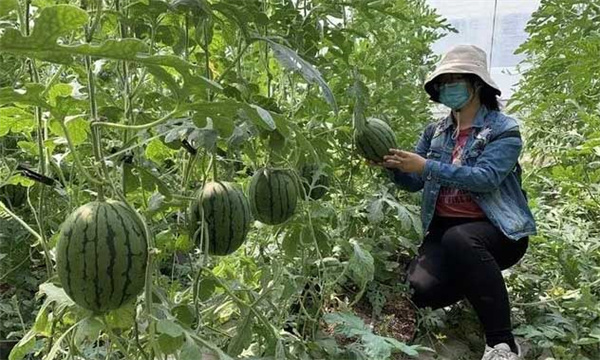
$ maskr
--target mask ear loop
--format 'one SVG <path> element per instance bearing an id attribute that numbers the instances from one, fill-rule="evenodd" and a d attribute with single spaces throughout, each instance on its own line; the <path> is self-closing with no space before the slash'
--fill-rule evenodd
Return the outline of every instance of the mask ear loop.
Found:
<path id="1" fill-rule="evenodd" d="M 454 140 L 456 140 L 460 131 L 460 110 L 456 110 L 455 115 L 456 120 L 457 124 L 456 123 L 456 128 L 453 133 L 452 138 Z"/>

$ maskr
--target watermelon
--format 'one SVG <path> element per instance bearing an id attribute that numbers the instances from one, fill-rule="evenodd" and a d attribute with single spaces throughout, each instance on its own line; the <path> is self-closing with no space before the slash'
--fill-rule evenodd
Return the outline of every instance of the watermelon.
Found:
<path id="1" fill-rule="evenodd" d="M 279 169 L 261 168 L 252 177 L 249 188 L 249 195 L 252 212 L 256 219 L 266 224 L 274 225 L 283 223 L 293 215 L 297 206 L 298 191 L 297 180 L 291 170 L 285 169 Z"/>
<path id="2" fill-rule="evenodd" d="M 20 206 L 24 204 L 27 198 L 27 190 L 25 187 L 18 185 L 8 184 L 0 187 L 0 200 L 6 205 L 10 207 L 15 208 Z"/>
<path id="3" fill-rule="evenodd" d="M 397 145 L 394 133 L 390 126 L 384 121 L 374 118 L 367 118 L 364 126 L 356 129 L 354 133 L 354 139 L 358 153 L 368 160 L 376 162 L 383 162 L 383 156 L 389 154 L 389 148 L 397 148 Z"/>
<path id="4" fill-rule="evenodd" d="M 135 213 L 123 203 L 111 200 L 90 202 L 76 209 L 62 224 L 56 249 L 56 260 L 58 276 L 65 291 L 75 303 L 95 313 L 101 313 L 118 308 L 139 294 L 144 287 L 145 272 L 147 263 L 147 242 L 143 226 Z"/>
<path id="5" fill-rule="evenodd" d="M 233 183 L 227 182 L 209 182 L 204 186 L 190 206 L 190 238 L 194 240 L 196 244 L 200 246 L 201 234 L 202 215 L 205 221 L 205 241 L 208 241 L 208 252 L 212 255 L 227 255 L 232 253 L 240 247 L 245 240 L 250 227 L 251 217 L 250 206 L 246 197 L 240 187 Z"/>
<path id="6" fill-rule="evenodd" d="M 301 167 L 300 174 L 302 178 L 302 184 L 304 188 L 304 192 L 300 192 L 300 195 L 304 198 L 305 193 L 309 199 L 317 200 L 323 197 L 327 192 L 330 184 L 330 180 L 328 175 L 322 172 L 321 171 L 315 179 L 315 177 L 319 171 L 319 164 L 306 164 Z M 312 192 L 311 189 L 311 184 L 312 186 Z"/>

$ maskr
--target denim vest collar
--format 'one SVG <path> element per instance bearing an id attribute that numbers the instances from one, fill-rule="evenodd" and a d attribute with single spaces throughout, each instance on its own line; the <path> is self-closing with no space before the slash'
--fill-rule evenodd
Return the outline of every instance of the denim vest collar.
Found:
<path id="1" fill-rule="evenodd" d="M 484 105 L 481 105 L 475 116 L 475 118 L 473 122 L 472 127 L 479 128 L 483 127 L 485 117 L 488 115 L 489 111 Z M 453 121 L 452 112 L 443 120 L 440 131 L 446 131 L 452 124 L 453 126 Z"/>

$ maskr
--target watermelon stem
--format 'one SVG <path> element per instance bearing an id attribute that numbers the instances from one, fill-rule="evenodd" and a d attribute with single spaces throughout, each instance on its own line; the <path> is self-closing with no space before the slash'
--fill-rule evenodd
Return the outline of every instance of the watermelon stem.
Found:
<path id="1" fill-rule="evenodd" d="M 213 175 L 212 173 L 213 179 L 211 180 L 216 181 L 218 180 L 217 164 L 217 160 L 216 149 L 215 152 L 212 153 L 211 164 Z"/>
<path id="2" fill-rule="evenodd" d="M 42 175 L 47 175 L 48 161 L 49 155 L 46 151 L 45 141 L 47 137 L 47 128 L 42 116 L 42 109 L 37 105 L 34 109 L 35 113 L 35 117 L 37 124 L 37 129 L 36 133 L 39 157 L 39 170 Z M 40 191 L 38 205 L 38 214 L 36 218 L 40 233 L 40 242 L 43 247 L 48 277 L 52 276 L 53 270 L 44 229 L 44 222 L 45 218 L 44 213 L 45 198 L 44 194 L 45 190 L 45 186 L 41 186 Z M 26 1 L 25 6 L 25 20 L 20 15 L 20 29 L 26 36 L 30 36 L 30 1 Z M 39 75 L 33 59 L 29 59 L 28 63 L 29 67 L 30 80 L 35 83 L 40 83 Z M 45 92 L 49 89 L 51 83 L 46 86 Z M 31 204 L 30 205 L 35 215 L 35 210 Z"/>
<path id="3" fill-rule="evenodd" d="M 64 122 L 64 118 L 58 121 L 58 122 L 62 129 L 66 140 L 67 141 L 67 145 L 73 156 L 74 162 L 76 167 L 84 176 L 91 183 L 96 185 L 104 183 L 103 181 L 97 179 L 88 172 L 85 168 L 77 152 L 70 136 L 69 131 L 65 123 Z"/>

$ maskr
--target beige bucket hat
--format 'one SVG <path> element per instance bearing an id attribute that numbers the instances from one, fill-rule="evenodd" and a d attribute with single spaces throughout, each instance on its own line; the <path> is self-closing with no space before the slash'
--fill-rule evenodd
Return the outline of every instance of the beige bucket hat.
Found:
<path id="1" fill-rule="evenodd" d="M 502 93 L 497 84 L 493 81 L 487 69 L 487 55 L 485 51 L 478 47 L 473 45 L 457 45 L 449 50 L 442 58 L 437 67 L 429 76 L 426 81 L 424 86 L 426 91 L 430 96 L 431 100 L 439 102 L 439 93 L 435 88 L 436 79 L 441 75 L 450 73 L 467 74 L 473 74 L 478 76 L 484 82 L 494 90 L 498 96 Z"/>

